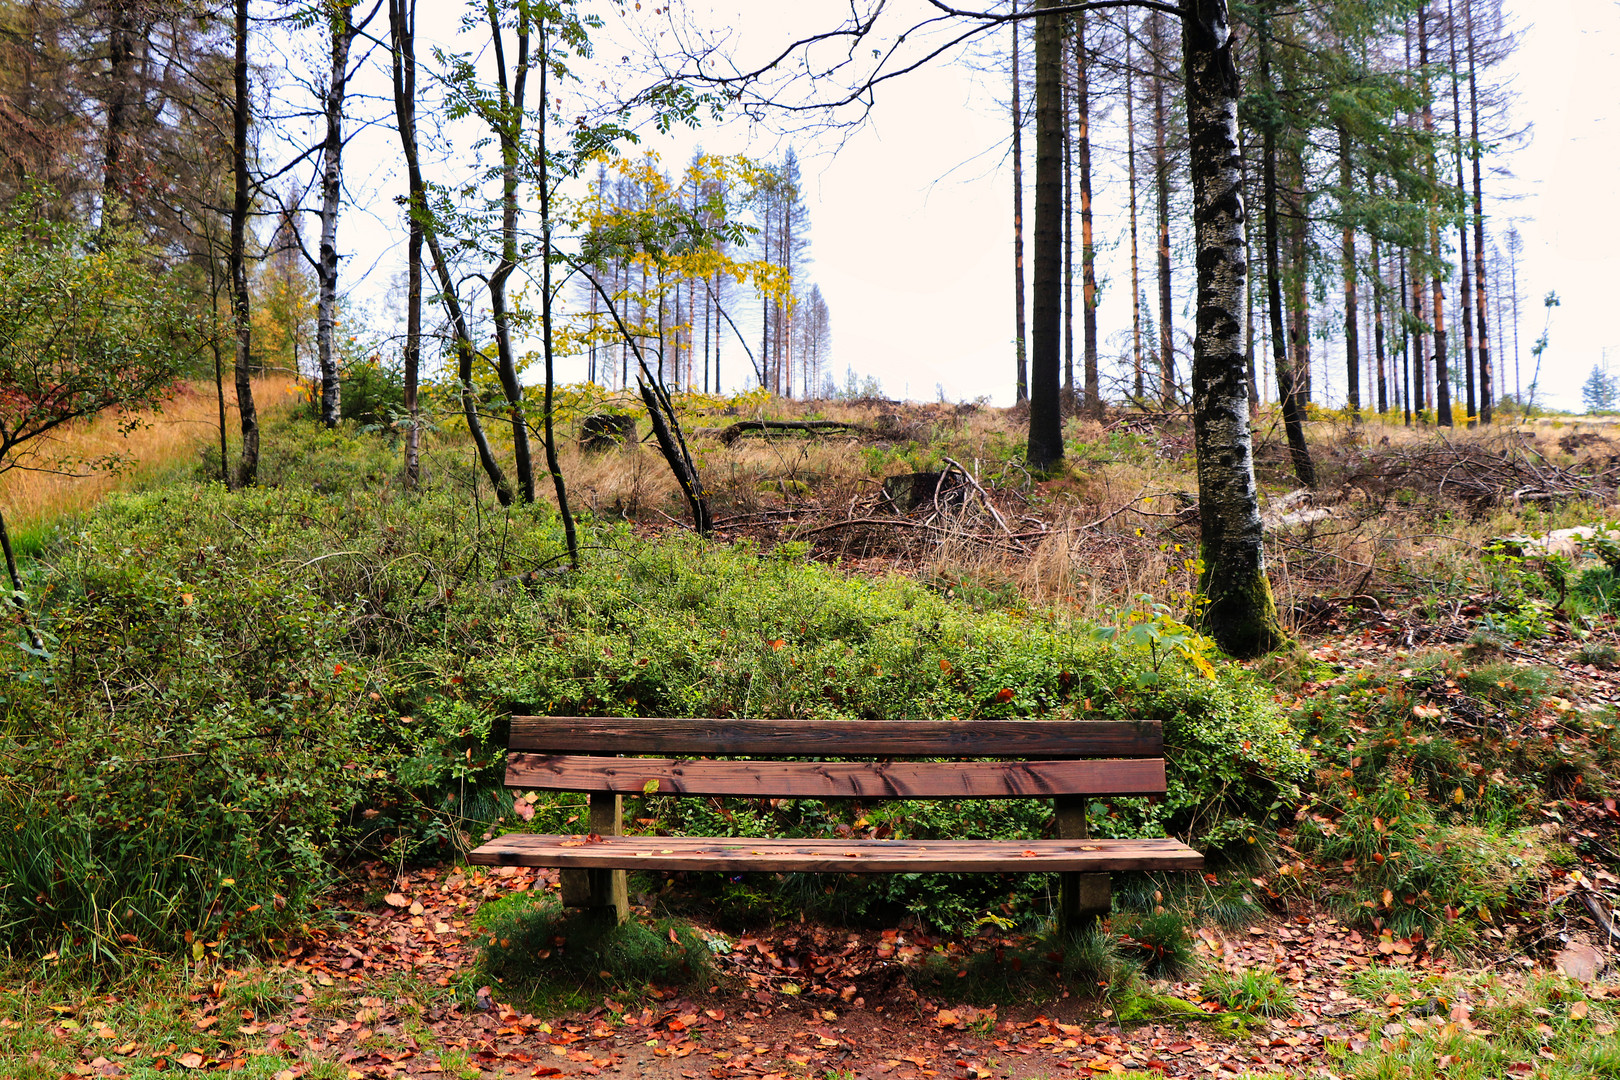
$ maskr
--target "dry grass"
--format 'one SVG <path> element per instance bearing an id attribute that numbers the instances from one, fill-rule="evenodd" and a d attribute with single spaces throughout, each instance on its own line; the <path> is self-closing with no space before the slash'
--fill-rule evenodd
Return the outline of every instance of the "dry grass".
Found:
<path id="1" fill-rule="evenodd" d="M 808 541 L 814 556 L 862 573 L 902 572 L 986 598 L 1014 596 L 1105 620 L 1144 593 L 1186 615 L 1196 583 L 1199 534 L 1191 430 L 1185 419 L 1120 414 L 1103 424 L 1071 418 L 1066 425 L 1068 452 L 1062 473 L 1036 483 L 1019 464 L 1028 416 L 1016 410 L 942 404 L 763 401 L 743 411 L 717 398 L 683 402 L 682 421 L 702 472 L 722 537 Z M 1426 454 L 1487 467 L 1512 456 L 1566 476 L 1620 471 L 1620 429 L 1595 423 L 1440 430 L 1375 420 L 1356 425 L 1331 417 L 1309 424 L 1308 435 L 1321 479 L 1307 506 L 1327 512 L 1321 519 L 1275 528 L 1268 533 L 1268 567 L 1285 626 L 1302 631 L 1344 606 L 1400 608 L 1414 598 L 1489 589 L 1481 551 L 1492 537 L 1599 521 L 1610 498 L 1602 483 L 1537 503 L 1506 504 L 1477 496 L 1486 485 L 1437 484 L 1422 466 Z M 586 453 L 565 436 L 561 465 L 576 505 L 599 517 L 629 520 L 654 530 L 687 523 L 688 508 L 652 441 L 604 453 Z M 903 520 L 883 503 L 883 479 L 909 472 L 941 470 L 949 460 L 961 464 L 988 492 L 1002 520 L 995 520 L 975 494 L 956 506 L 925 507 Z M 1296 489 L 1277 418 L 1268 411 L 1256 417 L 1256 460 L 1264 510 Z M 727 423 L 761 416 L 776 419 L 833 419 L 862 426 L 864 434 L 749 436 L 725 447 L 716 436 Z"/>
<path id="2" fill-rule="evenodd" d="M 129 489 L 195 466 L 201 446 L 218 440 L 218 407 L 211 383 L 183 383 L 160 411 L 142 417 L 142 425 L 125 435 L 118 415 L 105 415 L 57 430 L 30 448 L 32 452 L 0 476 L 0 501 L 12 531 L 25 534 L 61 517 L 86 510 L 110 492 Z M 254 380 L 255 399 L 262 414 L 288 409 L 296 401 L 296 381 L 284 376 L 267 376 Z M 227 425 L 235 436 L 237 415 L 234 390 L 227 388 Z M 86 469 L 82 462 L 117 459 L 118 467 Z"/>

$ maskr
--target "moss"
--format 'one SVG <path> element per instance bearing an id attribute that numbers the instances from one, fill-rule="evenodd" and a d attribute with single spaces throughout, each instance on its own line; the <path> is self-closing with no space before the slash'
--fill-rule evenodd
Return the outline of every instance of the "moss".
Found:
<path id="1" fill-rule="evenodd" d="M 1209 599 L 1200 618 L 1200 629 L 1216 642 L 1223 651 L 1236 659 L 1250 659 L 1289 646 L 1291 642 L 1279 623 L 1272 589 L 1263 568 L 1258 568 L 1244 581 L 1234 581 L 1230 576 L 1207 569 L 1201 577 L 1200 590 Z M 1210 568 L 1215 562 L 1206 555 L 1205 565 Z"/>

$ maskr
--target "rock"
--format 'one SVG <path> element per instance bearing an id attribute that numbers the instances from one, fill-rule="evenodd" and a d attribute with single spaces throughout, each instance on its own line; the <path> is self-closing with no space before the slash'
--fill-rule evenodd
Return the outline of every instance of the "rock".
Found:
<path id="1" fill-rule="evenodd" d="M 1583 983 L 1589 983 L 1595 980 L 1605 967 L 1606 959 L 1603 953 L 1592 946 L 1582 943 L 1572 943 L 1555 955 L 1554 962 L 1555 968 L 1570 978 Z"/>
<path id="2" fill-rule="evenodd" d="M 1498 538 L 1486 546 L 1495 546 L 1511 554 L 1527 558 L 1543 558 L 1551 556 L 1562 556 L 1574 560 L 1597 553 L 1592 549 L 1593 541 L 1599 539 L 1620 542 L 1620 533 L 1591 526 L 1579 526 L 1551 532 L 1541 537 L 1514 534 Z"/>
<path id="3" fill-rule="evenodd" d="M 1274 501 L 1261 515 L 1263 527 L 1268 532 L 1305 525 L 1332 518 L 1335 514 L 1331 508 L 1312 506 L 1316 494 L 1308 489 L 1299 489 Z"/>

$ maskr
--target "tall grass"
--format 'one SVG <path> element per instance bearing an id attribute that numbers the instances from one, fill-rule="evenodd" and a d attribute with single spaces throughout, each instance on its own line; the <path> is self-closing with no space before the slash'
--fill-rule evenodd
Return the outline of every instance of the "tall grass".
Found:
<path id="1" fill-rule="evenodd" d="M 87 510 L 112 491 L 137 489 L 186 474 L 196 465 L 200 448 L 218 441 L 218 405 L 212 385 L 205 382 L 181 383 L 160 411 L 141 416 L 141 425 L 125 434 L 122 415 L 108 414 L 63 427 L 35 442 L 16 466 L 0 473 L 0 504 L 19 549 L 25 552 L 38 547 L 47 529 L 60 518 Z M 295 379 L 275 373 L 254 379 L 254 396 L 261 413 L 280 412 L 293 406 L 299 389 Z M 227 387 L 227 426 L 234 445 L 239 425 L 234 388 Z M 82 462 L 118 462 L 113 468 L 86 468 Z"/>

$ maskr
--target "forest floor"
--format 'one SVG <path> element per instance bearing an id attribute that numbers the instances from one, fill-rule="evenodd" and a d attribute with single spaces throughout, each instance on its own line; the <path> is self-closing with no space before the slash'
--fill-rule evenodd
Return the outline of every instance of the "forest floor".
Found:
<path id="1" fill-rule="evenodd" d="M 1373 1059 L 1416 1053 L 1445 1070 L 1448 1049 L 1486 1046 L 1506 1019 L 1547 1032 L 1539 1053 L 1549 1063 L 1572 1051 L 1553 1040 L 1550 1005 L 1584 1040 L 1613 1041 L 1620 987 L 1613 986 L 1614 958 L 1564 882 L 1547 881 L 1542 905 L 1528 905 L 1519 924 L 1490 928 L 1469 954 L 1430 950 L 1420 936 L 1379 935 L 1352 914 L 1325 906 L 1313 885 L 1332 872 L 1319 865 L 1250 926 L 1195 929 L 1193 963 L 1179 979 L 1144 980 L 1121 997 L 1103 985 L 1088 995 L 1054 980 L 1044 994 L 977 1007 L 939 981 L 1029 942 L 994 931 L 966 940 L 932 936 L 916 926 L 846 929 L 780 917 L 752 933 L 728 934 L 693 920 L 704 940 L 725 943 L 698 984 L 570 991 L 545 1003 L 481 982 L 479 906 L 508 897 L 556 890 L 556 871 L 447 865 L 396 869 L 366 863 L 306 937 L 259 965 L 179 979 L 185 992 L 163 1024 L 119 1019 L 117 993 L 54 1001 L 42 986 L 10 986 L 0 997 L 0 1030 L 42 1018 L 55 1049 L 31 1054 L 42 1075 L 121 1077 L 264 1069 L 273 1080 L 600 1075 L 663 1078 L 802 1077 L 978 1080 L 1128 1072 L 1167 1076 L 1365 1076 Z M 1383 660 L 1410 635 L 1397 618 L 1316 640 L 1312 657 L 1350 669 Z M 1284 988 L 1285 1008 L 1230 1012 L 1203 990 L 1199 973 L 1214 969 L 1273 972 Z M 1554 641 L 1545 655 L 1523 654 L 1519 661 L 1563 666 L 1572 709 L 1620 702 L 1620 673 L 1564 663 Z M 1564 806 L 1567 828 L 1591 825 L 1613 846 L 1620 816 L 1601 796 Z M 1568 1072 L 1513 1067 L 1483 1076 L 1599 1076 L 1571 1058 Z"/>

